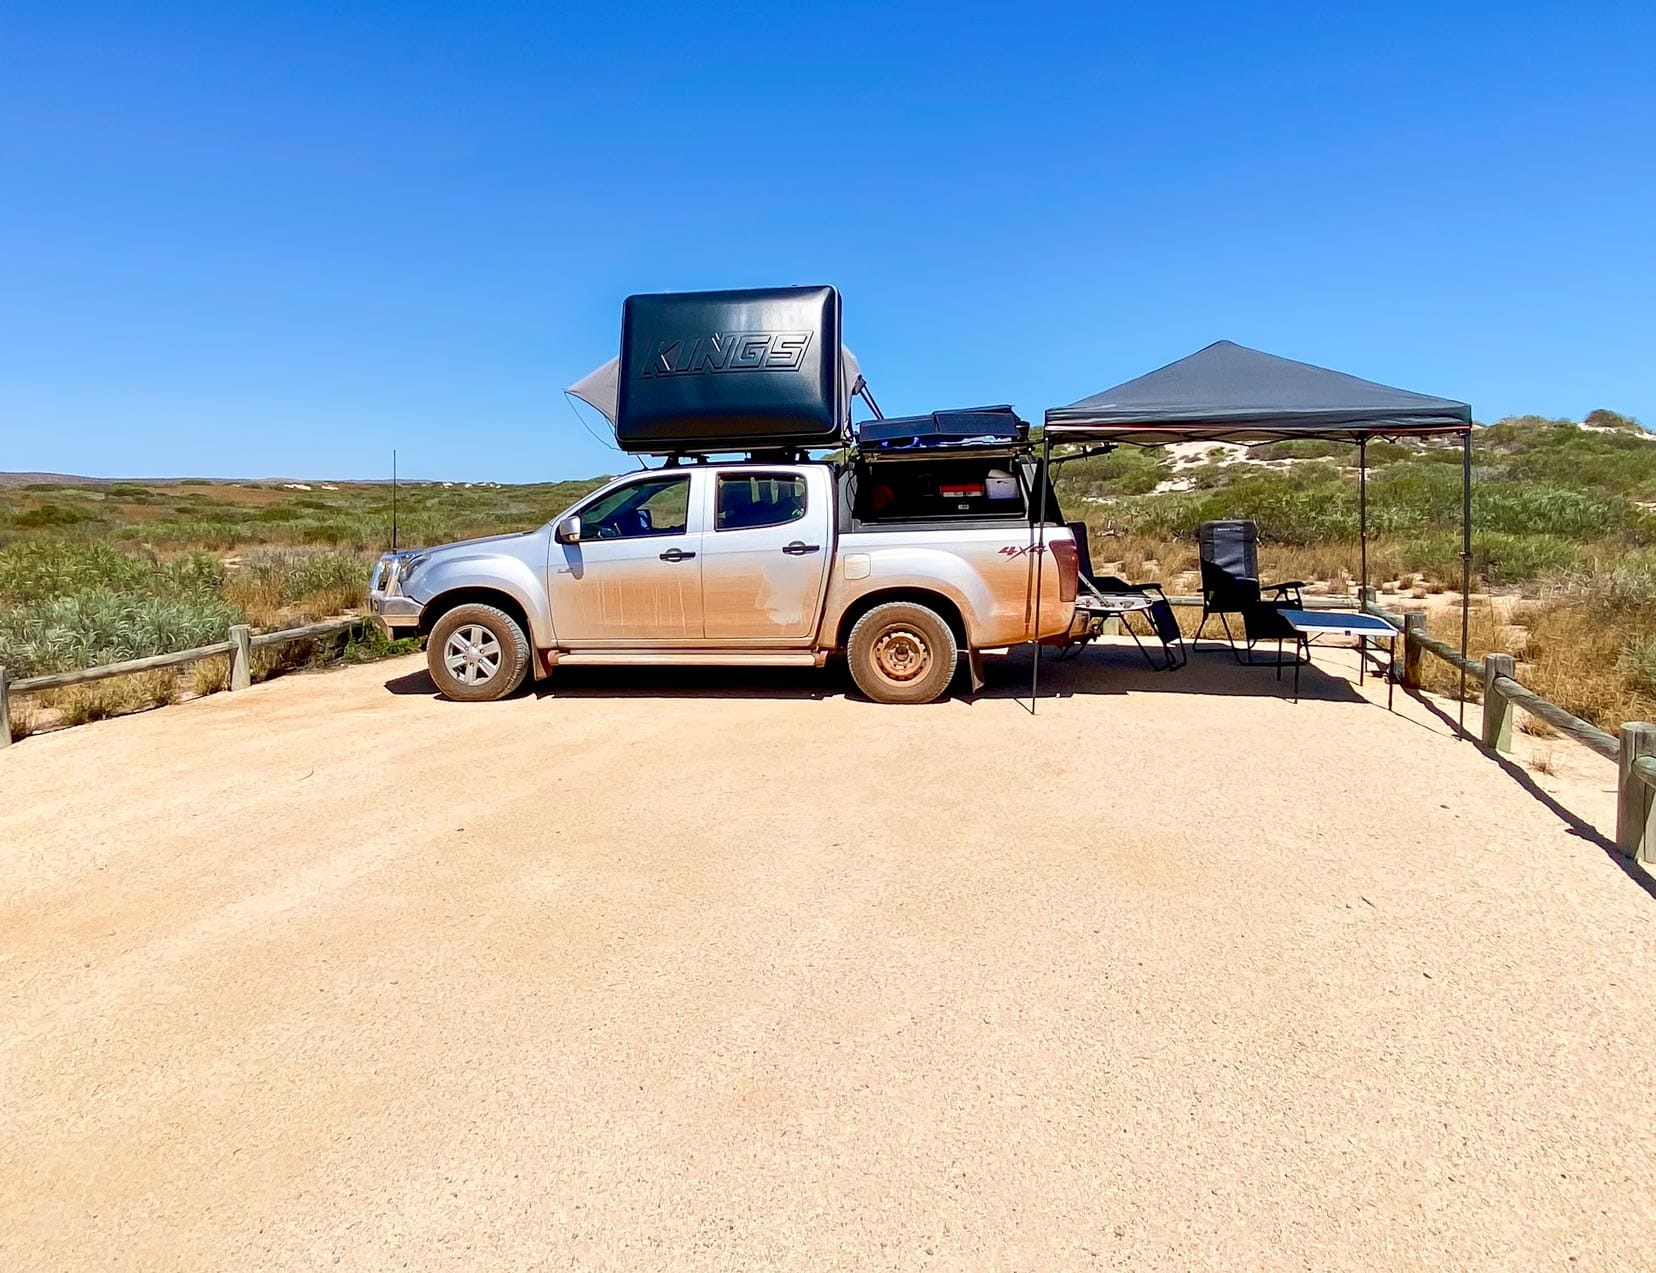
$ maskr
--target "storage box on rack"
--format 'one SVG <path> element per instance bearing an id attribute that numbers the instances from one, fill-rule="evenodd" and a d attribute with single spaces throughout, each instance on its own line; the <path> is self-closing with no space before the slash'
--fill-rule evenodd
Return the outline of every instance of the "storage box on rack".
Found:
<path id="1" fill-rule="evenodd" d="M 624 302 L 616 426 L 618 444 L 629 452 L 687 453 L 837 446 L 841 443 L 845 401 L 841 387 L 840 298 L 835 288 L 825 286 L 635 295 Z"/>

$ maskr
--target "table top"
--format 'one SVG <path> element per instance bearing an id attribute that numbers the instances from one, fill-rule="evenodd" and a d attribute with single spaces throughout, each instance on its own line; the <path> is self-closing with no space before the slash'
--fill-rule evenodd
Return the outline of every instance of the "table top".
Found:
<path id="1" fill-rule="evenodd" d="M 1120 612 L 1147 611 L 1151 607 L 1152 599 L 1140 593 L 1106 593 L 1090 597 L 1089 605 L 1097 610 Z"/>
<path id="2" fill-rule="evenodd" d="M 1375 616 L 1351 612 L 1331 611 L 1309 611 L 1283 608 L 1277 611 L 1295 630 L 1306 633 L 1393 637 L 1400 635 L 1397 628 Z"/>

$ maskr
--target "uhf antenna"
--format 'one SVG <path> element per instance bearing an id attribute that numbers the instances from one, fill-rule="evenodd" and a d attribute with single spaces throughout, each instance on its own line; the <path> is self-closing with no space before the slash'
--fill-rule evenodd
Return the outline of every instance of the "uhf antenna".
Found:
<path id="1" fill-rule="evenodd" d="M 398 551 L 398 527 L 397 504 L 398 489 L 397 466 L 397 452 L 394 448 L 393 453 L 392 494 L 393 498 L 392 507 L 392 552 Z"/>

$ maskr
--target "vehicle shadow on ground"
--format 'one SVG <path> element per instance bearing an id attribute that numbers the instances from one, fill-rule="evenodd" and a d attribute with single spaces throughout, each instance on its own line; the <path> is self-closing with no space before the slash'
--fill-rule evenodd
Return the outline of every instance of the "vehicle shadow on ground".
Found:
<path id="1" fill-rule="evenodd" d="M 839 697 L 861 699 L 841 659 L 831 659 L 825 668 L 685 667 L 563 667 L 512 696 L 546 699 L 705 697 L 818 701 Z M 1048 651 L 1041 659 L 1036 701 L 1086 696 L 1138 694 L 1192 694 L 1231 697 L 1292 698 L 1293 668 L 1284 667 L 1280 681 L 1271 665 L 1239 666 L 1224 645 L 1205 645 L 1193 651 L 1186 667 L 1171 671 L 1152 671 L 1132 645 L 1096 644 L 1061 662 Z M 957 676 L 945 701 L 966 703 L 1030 699 L 1033 652 L 1028 646 L 983 658 L 984 688 L 971 694 L 964 671 Z M 1348 680 L 1310 665 L 1300 668 L 1300 699 L 1310 702 L 1365 702 Z M 423 668 L 384 682 L 390 694 L 439 697 L 436 686 Z"/>

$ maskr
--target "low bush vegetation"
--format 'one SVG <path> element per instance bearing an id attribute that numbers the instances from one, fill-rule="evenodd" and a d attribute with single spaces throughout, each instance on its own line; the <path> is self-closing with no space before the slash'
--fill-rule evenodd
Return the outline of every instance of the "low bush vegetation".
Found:
<path id="1" fill-rule="evenodd" d="M 384 484 L 212 482 L 40 483 L 0 488 L 0 662 L 14 678 L 218 642 L 235 621 L 276 629 L 350 611 L 361 604 L 371 559 L 391 542 L 392 492 Z M 1608 726 L 1656 708 L 1656 439 L 1624 415 L 1598 409 L 1582 427 L 1570 421 L 1518 416 L 1476 430 L 1474 448 L 1474 586 L 1522 605 L 1476 611 L 1472 644 L 1477 653 L 1519 646 L 1529 684 L 1563 705 Z M 1259 523 L 1263 574 L 1338 592 L 1353 588 L 1361 572 L 1355 447 L 1298 439 L 1249 447 L 1213 447 L 1178 459 L 1164 449 L 1123 448 L 1063 465 L 1056 480 L 1065 509 L 1091 526 L 1092 556 L 1098 569 L 1192 593 L 1199 587 L 1195 528 L 1204 520 L 1244 517 Z M 1403 443 L 1377 439 L 1369 443 L 1369 576 L 1390 597 L 1417 603 L 1460 588 L 1461 449 L 1451 442 Z M 426 483 L 402 487 L 396 499 L 399 545 L 437 543 L 540 526 L 605 479 L 510 486 Z M 55 710 L 89 719 L 113 702 L 131 704 L 220 688 L 229 675 L 224 660 L 209 660 L 167 683 L 75 696 Z M 345 658 L 373 658 L 411 648 L 377 633 L 345 647 Z M 342 652 L 331 646 L 262 663 L 267 674 Z"/>

